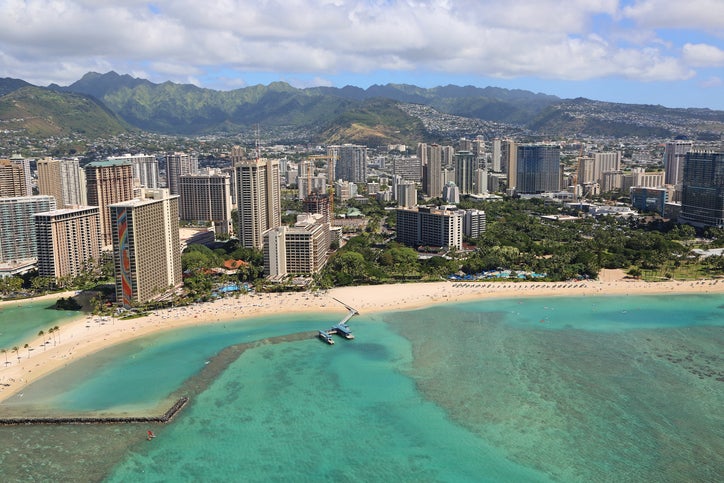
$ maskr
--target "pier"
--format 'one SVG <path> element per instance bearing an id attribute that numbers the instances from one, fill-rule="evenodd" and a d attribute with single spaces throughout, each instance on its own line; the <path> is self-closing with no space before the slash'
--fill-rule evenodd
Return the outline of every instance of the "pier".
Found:
<path id="1" fill-rule="evenodd" d="M 326 331 L 322 330 L 317 331 L 319 338 L 330 345 L 334 345 L 334 341 L 331 336 L 337 334 L 348 340 L 355 339 L 347 323 L 352 317 L 359 314 L 357 310 L 335 298 L 332 299 L 338 302 L 348 309 L 348 314 L 339 322 Z"/>
<path id="2" fill-rule="evenodd" d="M 189 401 L 189 397 L 182 397 L 170 408 L 162 416 L 134 417 L 54 417 L 50 418 L 36 417 L 0 418 L 0 426 L 33 425 L 57 425 L 80 424 L 115 424 L 138 423 L 169 423 L 177 414 Z"/>

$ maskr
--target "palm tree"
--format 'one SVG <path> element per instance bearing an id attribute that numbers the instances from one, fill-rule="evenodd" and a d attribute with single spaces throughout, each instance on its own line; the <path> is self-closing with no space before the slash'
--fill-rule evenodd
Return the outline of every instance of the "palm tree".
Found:
<path id="1" fill-rule="evenodd" d="M 40 330 L 38 333 L 38 337 L 41 337 L 46 333 L 42 330 Z M 43 345 L 44 349 L 44 351 L 46 347 L 44 342 L 40 345 Z"/>
<path id="2" fill-rule="evenodd" d="M 6 359 L 5 363 L 6 367 L 9 363 L 7 357 L 7 350 L 5 349 L 0 349 L 0 353 L 4 353 L 5 355 L 5 359 Z"/>
<path id="3" fill-rule="evenodd" d="M 55 329 L 52 327 L 48 329 L 48 334 L 52 336 L 53 336 L 54 345 L 55 345 L 55 341 L 54 332 Z"/>
<path id="4" fill-rule="evenodd" d="M 12 350 L 14 352 L 15 352 L 17 355 L 19 350 L 19 347 L 18 346 L 14 346 Z M 18 355 L 18 361 L 20 358 L 20 356 Z"/>
<path id="5" fill-rule="evenodd" d="M 60 338 L 59 333 L 60 329 L 59 326 L 56 326 L 52 329 L 54 329 L 54 333 L 57 333 L 58 335 L 58 342 L 60 342 Z"/>
<path id="6" fill-rule="evenodd" d="M 27 357 L 29 360 L 30 355 L 29 354 L 30 348 L 29 344 L 25 343 L 27 344 L 24 344 L 24 347 L 27 351 Z"/>

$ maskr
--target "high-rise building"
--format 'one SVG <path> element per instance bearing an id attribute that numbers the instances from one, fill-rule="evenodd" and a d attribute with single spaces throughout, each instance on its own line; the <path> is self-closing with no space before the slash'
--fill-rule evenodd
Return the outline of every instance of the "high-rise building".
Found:
<path id="1" fill-rule="evenodd" d="M 636 167 L 631 169 L 632 181 L 632 187 L 646 187 L 655 188 L 663 186 L 665 178 L 664 172 L 660 171 L 654 172 L 647 172 L 644 168 Z"/>
<path id="2" fill-rule="evenodd" d="M 398 156 L 393 157 L 393 175 L 397 175 L 406 181 L 420 182 L 422 178 L 422 168 L 420 160 L 417 156 Z"/>
<path id="3" fill-rule="evenodd" d="M 655 212 L 661 215 L 664 214 L 665 207 L 669 200 L 670 189 L 662 188 L 632 187 L 630 191 L 631 203 L 632 207 L 643 212 Z"/>
<path id="4" fill-rule="evenodd" d="M 165 189 L 142 189 L 140 197 L 127 201 L 110 205 L 109 210 L 111 215 L 117 303 L 125 307 L 130 307 L 156 298 L 182 282 L 179 230 L 178 196 L 169 194 Z"/>
<path id="5" fill-rule="evenodd" d="M 304 200 L 312 191 L 312 179 L 314 176 L 314 162 L 310 159 L 300 160 L 298 169 L 298 173 L 296 182 L 299 195 L 299 199 Z"/>
<path id="6" fill-rule="evenodd" d="M 476 159 L 473 153 L 469 151 L 460 151 L 455 154 L 456 160 L 455 170 L 456 176 L 455 183 L 460 190 L 460 194 L 475 194 L 475 173 L 477 169 L 477 164 Z"/>
<path id="7" fill-rule="evenodd" d="M 463 222 L 463 235 L 473 238 L 478 238 L 486 229 L 486 215 L 484 211 L 475 209 L 469 209 L 464 211 Z"/>
<path id="8" fill-rule="evenodd" d="M 507 185 L 509 190 L 515 189 L 517 185 L 517 144 L 515 141 L 508 139 L 501 140 L 501 165 L 502 171 L 508 175 Z"/>
<path id="9" fill-rule="evenodd" d="M 693 144 L 691 141 L 674 141 L 666 143 L 664 153 L 663 159 L 665 175 L 665 184 L 674 185 L 681 184 L 684 172 L 684 162 L 687 153 L 692 150 Z"/>
<path id="10" fill-rule="evenodd" d="M 460 191 L 453 181 L 448 181 L 445 185 L 443 189 L 442 196 L 443 201 L 446 203 L 456 204 L 460 203 Z"/>
<path id="11" fill-rule="evenodd" d="M 602 175 L 602 182 L 601 186 L 602 192 L 620 191 L 623 187 L 624 183 L 623 179 L 624 175 L 623 171 L 617 170 L 619 171 L 614 171 L 604 172 Z"/>
<path id="12" fill-rule="evenodd" d="M 23 177 L 25 181 L 25 191 L 17 196 L 32 196 L 33 194 L 32 178 L 31 169 L 31 159 L 24 158 L 19 154 L 13 154 L 10 158 L 11 163 L 12 163 L 19 167 L 23 173 Z"/>
<path id="13" fill-rule="evenodd" d="M 465 138 L 460 138 L 458 141 L 457 146 L 457 150 L 460 151 L 472 152 L 473 148 L 473 144 L 472 140 Z"/>
<path id="14" fill-rule="evenodd" d="M 331 222 L 331 201 L 329 195 L 325 194 L 316 193 L 312 192 L 303 202 L 303 213 L 323 214 L 323 220 L 326 224 Z"/>
<path id="15" fill-rule="evenodd" d="M 37 243 L 33 214 L 56 210 L 55 197 L 43 195 L 41 196 L 0 198 L 0 263 L 32 259 L 37 257 Z"/>
<path id="16" fill-rule="evenodd" d="M 502 146 L 500 138 L 494 138 L 492 144 L 492 151 L 491 168 L 493 172 L 498 173 L 502 172 Z"/>
<path id="17" fill-rule="evenodd" d="M 26 177 L 26 171 L 23 165 L 12 161 L 8 159 L 0 159 L 0 197 L 24 197 L 28 196 L 28 188 L 30 185 L 30 179 Z"/>
<path id="18" fill-rule="evenodd" d="M 409 208 L 413 208 L 417 206 L 417 193 L 416 184 L 411 181 L 404 181 L 397 185 L 397 205 L 400 207 Z"/>
<path id="19" fill-rule="evenodd" d="M 232 147 L 230 154 L 231 166 L 233 167 L 238 163 L 246 159 L 246 153 L 244 148 L 237 145 Z"/>
<path id="20" fill-rule="evenodd" d="M 406 245 L 414 247 L 424 246 L 439 247 L 453 247 L 462 250 L 463 222 L 463 217 L 459 211 L 444 210 L 427 207 L 419 207 L 412 209 L 397 208 L 396 235 L 397 241 Z"/>
<path id="21" fill-rule="evenodd" d="M 102 245 L 99 208 L 94 206 L 71 209 L 63 209 L 39 213 L 34 215 L 36 231 L 38 275 L 58 279 L 68 276 L 74 277 L 100 263 Z"/>
<path id="22" fill-rule="evenodd" d="M 436 144 L 429 144 L 421 143 L 418 147 L 418 156 L 421 160 L 423 171 L 423 185 L 425 193 L 431 197 L 440 197 L 442 192 L 443 184 L 443 151 L 441 146 Z"/>
<path id="23" fill-rule="evenodd" d="M 367 147 L 361 145 L 343 144 L 345 145 L 328 146 L 327 151 L 330 162 L 335 162 L 334 177 L 329 179 L 339 179 L 358 183 L 367 181 Z"/>
<path id="24" fill-rule="evenodd" d="M 577 182 L 579 185 L 583 185 L 596 182 L 597 181 L 595 169 L 595 159 L 592 157 L 585 156 L 578 158 L 577 177 Z"/>
<path id="25" fill-rule="evenodd" d="M 242 246 L 261 249 L 263 245 L 263 235 L 265 231 L 281 226 L 281 180 L 278 160 L 256 159 L 258 160 L 243 160 L 236 164 L 235 169 L 237 196 L 237 208 L 239 223 L 237 236 Z"/>
<path id="26" fill-rule="evenodd" d="M 79 165 L 78 159 L 61 159 L 45 158 L 37 161 L 38 190 L 40 194 L 55 196 L 58 209 L 69 207 L 82 206 L 88 205 L 85 171 Z"/>
<path id="27" fill-rule="evenodd" d="M 198 160 L 197 156 L 183 153 L 174 153 L 166 155 L 166 173 L 167 187 L 172 195 L 179 194 L 179 179 L 181 175 L 194 174 L 198 172 Z"/>
<path id="28" fill-rule="evenodd" d="M 194 174 L 180 175 L 179 180 L 179 212 L 181 220 L 191 222 L 205 222 L 212 223 L 215 233 L 229 235 L 232 231 L 232 214 L 230 184 L 230 176 L 219 171 L 207 169 L 206 172 Z"/>
<path id="29" fill-rule="evenodd" d="M 520 193 L 538 193 L 559 191 L 561 182 L 560 151 L 560 146 L 548 144 L 527 144 L 518 146 L 517 151 L 517 170 L 516 191 Z"/>
<path id="30" fill-rule="evenodd" d="M 91 163 L 85 166 L 87 194 L 87 203 L 92 206 L 98 206 L 100 210 L 103 245 L 108 246 L 113 243 L 113 236 L 110 215 L 108 209 L 109 205 L 133 199 L 133 175 L 131 161 L 110 161 L 106 160 Z"/>
<path id="31" fill-rule="evenodd" d="M 358 190 L 357 186 L 355 183 L 347 181 L 337 180 L 334 185 L 335 186 L 334 193 L 335 199 L 341 202 L 351 199 L 357 196 Z"/>
<path id="32" fill-rule="evenodd" d="M 139 187 L 154 189 L 160 187 L 160 179 L 158 162 L 155 156 L 140 153 L 134 155 L 128 154 L 118 157 L 109 157 L 108 161 L 130 161 L 132 165 L 133 175 L 134 179 Z"/>
<path id="33" fill-rule="evenodd" d="M 273 278 L 289 275 L 309 275 L 319 272 L 327 262 L 327 255 L 330 245 L 330 232 L 329 225 L 321 214 L 304 213 L 297 216 L 297 221 L 293 227 L 281 226 L 267 231 L 264 236 L 264 249 L 265 275 Z"/>
<path id="34" fill-rule="evenodd" d="M 698 226 L 715 226 L 720 227 L 724 226 L 724 152 L 702 151 L 688 151 L 685 157 L 682 193 L 681 211 L 679 221 Z"/>
<path id="35" fill-rule="evenodd" d="M 621 168 L 621 160 L 622 156 L 620 151 L 615 152 L 593 153 L 594 163 L 594 173 L 595 179 L 591 181 L 601 184 L 603 181 L 603 173 L 606 172 L 619 171 Z"/>

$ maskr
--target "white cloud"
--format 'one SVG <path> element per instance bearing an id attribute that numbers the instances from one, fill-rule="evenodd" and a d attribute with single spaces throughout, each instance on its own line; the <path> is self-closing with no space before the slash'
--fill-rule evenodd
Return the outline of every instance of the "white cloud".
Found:
<path id="1" fill-rule="evenodd" d="M 724 36 L 724 0 L 689 0 L 685 1 L 659 0 L 637 0 L 632 5 L 624 7 L 622 11 L 623 17 L 634 20 L 641 26 L 655 29 L 664 28 L 705 30 L 720 36 Z"/>
<path id="2" fill-rule="evenodd" d="M 597 21 L 603 18 L 615 26 L 618 16 L 647 25 L 665 25 L 679 7 L 666 7 L 674 2 L 642 0 L 620 10 L 618 0 L 520 0 L 516 1 L 470 0 L 270 0 L 263 2 L 248 0 L 157 0 L 152 11 L 146 1 L 66 0 L 6 0 L 0 3 L 0 76 L 20 77 L 35 82 L 72 82 L 88 71 L 147 72 L 150 79 L 199 82 L 208 71 L 275 72 L 281 77 L 308 79 L 310 75 L 329 76 L 342 72 L 366 73 L 378 70 L 409 71 L 421 70 L 506 78 L 522 76 L 574 80 L 613 76 L 639 80 L 680 80 L 694 75 L 688 66 L 700 66 L 705 53 L 698 43 L 678 50 L 652 33 L 637 34 L 636 43 L 622 40 L 622 31 L 598 29 Z M 724 0 L 692 0 L 687 3 L 713 6 L 713 13 L 690 15 L 685 22 L 704 19 L 711 25 L 722 25 Z M 225 84 L 233 87 L 238 82 L 228 78 Z M 652 9 L 664 11 L 650 18 Z M 674 57 L 680 53 L 685 62 Z"/>
<path id="3" fill-rule="evenodd" d="M 689 65 L 697 67 L 711 67 L 724 66 L 724 50 L 714 46 L 706 44 L 693 44 L 687 43 L 682 47 L 683 58 Z"/>

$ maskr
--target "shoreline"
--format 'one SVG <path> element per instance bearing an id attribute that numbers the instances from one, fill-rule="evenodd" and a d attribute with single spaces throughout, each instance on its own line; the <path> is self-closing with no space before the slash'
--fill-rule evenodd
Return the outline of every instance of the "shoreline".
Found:
<path id="1" fill-rule="evenodd" d="M 437 304 L 492 299 L 567 296 L 604 296 L 682 294 L 724 294 L 724 280 L 645 282 L 612 277 L 607 280 L 569 282 L 528 282 L 444 281 L 438 282 L 341 287 L 319 292 L 270 293 L 232 296 L 205 303 L 160 310 L 142 317 L 124 320 L 113 317 L 81 316 L 64 324 L 59 332 L 57 344 L 40 349 L 43 342 L 50 340 L 47 335 L 26 341 L 34 350 L 30 357 L 24 357 L 8 366 L 0 366 L 0 403 L 20 392 L 26 386 L 82 358 L 109 347 L 138 338 L 168 330 L 193 326 L 200 326 L 256 317 L 287 314 L 336 311 L 342 317 L 347 310 L 338 300 L 355 309 L 361 314 L 419 309 Z M 24 299 L 23 304 L 65 296 L 69 293 L 59 293 L 31 299 Z M 4 304 L 22 302 L 15 300 L 0 303 L 0 307 Z"/>

